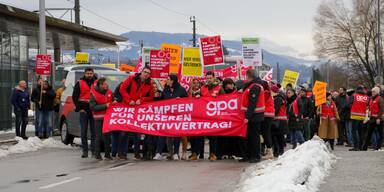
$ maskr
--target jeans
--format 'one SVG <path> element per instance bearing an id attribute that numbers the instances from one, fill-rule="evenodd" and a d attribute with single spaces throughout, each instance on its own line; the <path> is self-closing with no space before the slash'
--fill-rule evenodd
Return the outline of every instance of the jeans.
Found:
<path id="1" fill-rule="evenodd" d="M 117 143 L 117 153 L 122 156 L 126 156 L 128 151 L 128 132 L 122 131 L 121 130 L 120 135 Z"/>
<path id="2" fill-rule="evenodd" d="M 139 133 L 134 133 L 134 139 L 133 137 L 134 147 L 134 151 L 135 155 L 140 154 L 140 148 L 141 134 Z"/>
<path id="3" fill-rule="evenodd" d="M 111 140 L 111 135 L 112 134 L 108 133 L 103 134 L 102 131 L 103 123 L 103 119 L 99 120 L 95 120 L 95 132 L 96 136 L 95 141 L 95 155 L 100 155 L 102 143 L 104 143 L 105 157 L 110 157 L 111 147 L 110 148 Z"/>
<path id="4" fill-rule="evenodd" d="M 37 109 L 36 108 L 34 116 L 35 118 L 34 117 L 35 122 L 34 120 L 35 132 L 35 136 L 39 136 L 38 128 L 39 124 L 39 120 L 40 114 L 41 112 Z"/>
<path id="5" fill-rule="evenodd" d="M 292 145 L 296 145 L 298 141 L 300 144 L 304 143 L 305 140 L 304 139 L 302 131 L 298 130 L 294 130 L 292 131 L 291 132 L 291 141 Z"/>
<path id="6" fill-rule="evenodd" d="M 364 140 L 363 133 L 363 121 L 353 120 L 352 121 L 352 128 L 353 142 L 354 140 L 353 146 L 355 149 L 359 149 L 361 150 L 363 146 L 363 138 Z"/>
<path id="7" fill-rule="evenodd" d="M 119 144 L 121 148 L 122 147 L 124 148 L 120 151 L 124 151 L 126 154 L 128 150 L 128 142 L 125 143 L 125 146 L 123 143 L 122 146 L 119 142 L 121 141 L 121 137 L 123 136 L 123 132 L 121 131 L 113 131 L 112 133 L 111 131 L 112 139 L 112 156 L 116 156 L 117 152 L 118 154 L 119 148 Z"/>
<path id="8" fill-rule="evenodd" d="M 372 137 L 372 135 L 377 129 L 378 133 L 379 134 L 375 144 L 375 149 L 380 149 L 381 147 L 382 140 L 383 136 L 383 125 L 382 121 L 379 125 L 377 123 L 376 125 L 376 120 L 371 120 L 371 121 L 368 128 L 368 134 L 366 136 L 365 141 L 363 146 L 363 150 L 367 150 L 368 146 L 369 143 Z"/>
<path id="9" fill-rule="evenodd" d="M 204 141 L 203 142 L 204 138 L 205 137 L 196 136 L 192 136 L 194 137 L 190 137 L 190 141 L 192 153 L 194 153 L 198 155 L 199 154 L 201 154 L 201 146 Z"/>
<path id="10" fill-rule="evenodd" d="M 80 118 L 81 136 L 81 140 L 83 151 L 83 152 L 87 153 L 88 151 L 88 128 L 90 129 L 91 139 L 91 152 L 94 153 L 95 149 L 95 134 L 94 121 L 92 113 L 89 111 L 87 112 L 80 112 Z"/>
<path id="11" fill-rule="evenodd" d="M 28 109 L 16 109 L 14 110 L 15 116 L 15 124 L 16 136 L 19 137 L 26 137 L 26 127 L 28 123 Z"/>
<path id="12" fill-rule="evenodd" d="M 44 137 L 44 133 L 46 133 L 48 137 L 52 135 L 53 127 L 52 128 L 53 124 L 52 121 L 53 115 L 53 111 L 40 111 L 39 120 L 38 131 L 38 135 L 42 137 L 43 135 Z"/>
<path id="13" fill-rule="evenodd" d="M 339 144 L 343 144 L 344 142 L 345 140 L 346 142 L 346 122 L 344 121 L 338 121 L 337 125 L 339 138 L 337 139 L 337 143 Z"/>
<path id="14" fill-rule="evenodd" d="M 352 121 L 350 120 L 348 120 L 345 122 L 346 126 L 345 124 L 346 130 L 346 132 L 348 144 L 352 145 L 354 143 L 353 141 L 352 126 Z"/>
<path id="15" fill-rule="evenodd" d="M 169 155 L 178 154 L 179 154 L 179 150 L 180 146 L 181 137 L 168 137 L 167 140 L 167 146 L 169 154 Z"/>
<path id="16" fill-rule="evenodd" d="M 311 119 L 303 119 L 302 126 L 303 124 L 303 136 L 305 140 L 306 141 L 311 139 L 312 132 L 311 129 Z"/>

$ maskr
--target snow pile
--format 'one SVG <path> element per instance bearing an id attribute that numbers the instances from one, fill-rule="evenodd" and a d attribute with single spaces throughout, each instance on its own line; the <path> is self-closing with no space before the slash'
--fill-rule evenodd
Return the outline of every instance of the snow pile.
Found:
<path id="1" fill-rule="evenodd" d="M 28 124 L 26 128 L 26 133 L 29 132 L 34 132 L 35 130 L 35 126 L 30 124 Z M 2 131 L 0 131 L 0 134 L 6 134 L 15 133 L 15 128 L 13 128 L 8 130 Z"/>
<path id="2" fill-rule="evenodd" d="M 0 149 L 0 157 L 2 157 L 6 156 L 10 154 L 21 153 L 36 151 L 43 148 L 65 148 L 67 149 L 72 147 L 68 146 L 67 146 L 63 144 L 59 141 L 54 140 L 53 138 L 49 138 L 45 140 L 41 140 L 37 137 L 29 137 L 28 140 L 24 140 L 20 137 L 16 137 L 15 139 L 18 143 L 14 145 L 10 146 L 3 146 L 3 149 Z"/>
<path id="3" fill-rule="evenodd" d="M 312 140 L 306 142 L 293 150 L 289 150 L 277 160 L 264 162 L 249 168 L 243 174 L 241 181 L 236 191 L 241 192 L 254 192 L 258 191 L 279 192 L 313 192 L 317 191 L 320 184 L 323 179 L 328 173 L 331 167 L 331 164 L 335 162 L 336 158 L 329 150 L 323 141 L 319 137 L 315 136 Z"/>

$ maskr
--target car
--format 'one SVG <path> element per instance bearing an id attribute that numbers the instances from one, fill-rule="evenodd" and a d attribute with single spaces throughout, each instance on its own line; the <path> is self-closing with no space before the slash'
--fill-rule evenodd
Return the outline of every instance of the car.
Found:
<path id="1" fill-rule="evenodd" d="M 61 135 L 61 139 L 64 144 L 72 144 L 75 137 L 80 137 L 81 130 L 79 122 L 79 113 L 75 111 L 75 106 L 72 99 L 72 95 L 73 89 L 76 83 L 84 74 L 84 70 L 73 70 L 68 72 L 66 76 L 65 87 L 64 91 L 61 98 L 61 105 L 59 115 L 60 113 L 60 125 L 59 130 Z M 117 86 L 130 74 L 128 73 L 119 71 L 109 70 L 101 70 L 95 69 L 94 71 L 97 77 L 105 77 L 110 88 L 113 92 Z"/>

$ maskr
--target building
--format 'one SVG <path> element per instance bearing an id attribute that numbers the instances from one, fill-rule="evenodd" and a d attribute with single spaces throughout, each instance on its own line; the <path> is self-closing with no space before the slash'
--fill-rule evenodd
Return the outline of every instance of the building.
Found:
<path id="1" fill-rule="evenodd" d="M 31 87 L 33 79 L 28 78 L 28 60 L 31 49 L 38 50 L 39 46 L 38 40 L 39 34 L 39 15 L 36 13 L 16 8 L 8 5 L 0 4 L 0 92 L 3 94 L 0 94 L 0 130 L 5 129 L 10 129 L 12 126 L 12 107 L 10 103 L 10 97 L 12 89 L 17 83 L 21 79 L 29 81 Z M 125 37 L 115 35 L 88 27 L 76 24 L 62 20 L 50 17 L 46 17 L 47 35 L 47 49 L 53 52 L 53 57 L 55 62 L 60 62 L 60 53 L 65 50 L 86 49 L 90 49 L 117 46 L 115 42 L 128 41 Z"/>

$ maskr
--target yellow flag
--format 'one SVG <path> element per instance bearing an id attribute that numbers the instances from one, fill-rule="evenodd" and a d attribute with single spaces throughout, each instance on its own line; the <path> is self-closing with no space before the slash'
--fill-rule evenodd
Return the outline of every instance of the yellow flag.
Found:
<path id="1" fill-rule="evenodd" d="M 316 81 L 313 88 L 313 93 L 315 96 L 315 106 L 318 106 L 326 102 L 326 91 L 327 83 L 319 81 Z"/>

